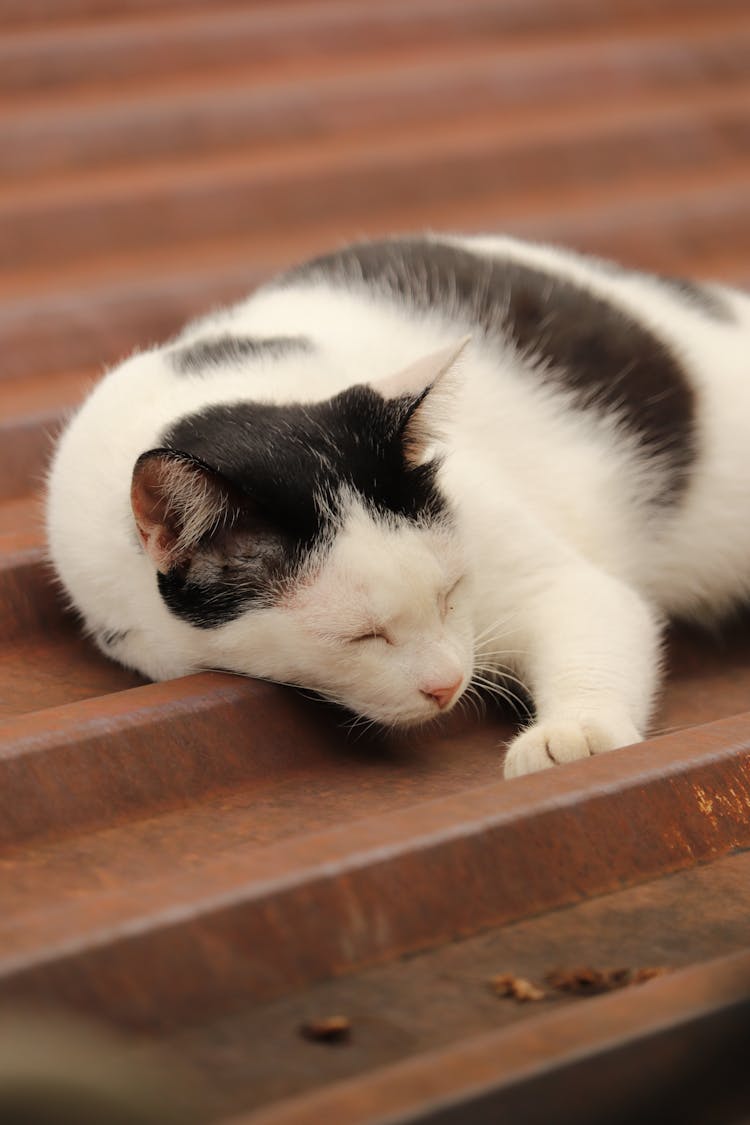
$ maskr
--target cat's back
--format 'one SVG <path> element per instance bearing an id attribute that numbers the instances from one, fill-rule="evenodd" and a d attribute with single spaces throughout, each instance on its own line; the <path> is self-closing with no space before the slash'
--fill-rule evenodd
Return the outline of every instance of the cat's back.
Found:
<path id="1" fill-rule="evenodd" d="M 632 344 L 632 354 L 620 371 L 616 367 L 605 374 L 615 388 L 622 388 L 622 402 L 631 394 L 633 432 L 646 433 L 654 421 L 656 439 L 651 450 L 656 456 L 643 462 L 647 472 L 641 477 L 645 496 L 654 480 L 657 464 L 676 485 L 656 492 L 656 503 L 645 504 L 634 536 L 621 537 L 616 552 L 628 559 L 625 572 L 668 613 L 698 619 L 712 618 L 750 597 L 750 520 L 747 518 L 747 498 L 750 491 L 750 294 L 716 283 L 698 282 L 629 270 L 612 263 L 558 248 L 530 245 L 507 238 L 481 237 L 460 240 L 465 245 L 503 263 L 539 271 L 570 286 L 567 323 L 573 323 L 580 292 L 585 292 L 621 311 L 659 344 L 658 362 L 644 368 L 647 379 L 640 385 L 633 378 L 641 345 L 638 332 L 626 335 Z M 550 300 L 559 310 L 568 300 L 550 290 Z M 616 412 L 619 389 L 610 400 Z M 609 564 L 614 574 L 619 572 L 616 561 Z"/>
<path id="2" fill-rule="evenodd" d="M 88 579 L 124 550 L 135 551 L 128 488 L 134 462 L 180 419 L 199 418 L 213 404 L 243 402 L 316 402 L 355 384 L 375 381 L 468 334 L 472 335 L 447 433 L 450 445 L 486 479 L 507 479 L 542 516 L 596 552 L 623 527 L 605 562 L 623 552 L 625 539 L 654 524 L 652 499 L 667 499 L 648 551 L 641 551 L 644 572 L 672 574 L 668 562 L 711 527 L 726 540 L 727 569 L 750 552 L 749 520 L 738 520 L 750 478 L 750 346 L 750 298 L 725 288 L 653 277 L 568 251 L 498 236 L 425 236 L 384 240 L 347 247 L 289 271 L 232 308 L 194 322 L 169 344 L 132 356 L 102 380 L 62 436 L 50 473 L 48 515 L 50 547 L 59 570 L 84 570 Z M 717 570 L 718 553 L 704 546 L 699 564 Z"/>
<path id="3" fill-rule="evenodd" d="M 497 236 L 427 236 L 354 245 L 307 264 L 282 279 L 279 293 L 294 291 L 302 301 L 315 290 L 346 303 L 354 292 L 365 308 L 397 310 L 400 326 L 393 339 L 407 338 L 409 323 L 435 332 L 472 333 L 463 395 L 457 400 L 451 439 L 478 472 L 465 478 L 480 486 L 505 479 L 541 518 L 606 567 L 634 581 L 670 612 L 702 615 L 750 593 L 750 524 L 745 515 L 750 479 L 750 296 L 725 286 L 647 274 L 563 249 Z M 460 481 L 456 495 L 469 495 Z"/>

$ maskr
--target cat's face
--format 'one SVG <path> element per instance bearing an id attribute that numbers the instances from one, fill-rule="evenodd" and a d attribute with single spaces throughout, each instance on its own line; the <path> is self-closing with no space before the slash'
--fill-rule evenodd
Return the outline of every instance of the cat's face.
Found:
<path id="1" fill-rule="evenodd" d="M 383 521 L 354 504 L 328 552 L 303 575 L 298 585 L 272 607 L 253 610 L 211 634 L 215 664 L 231 670 L 297 684 L 316 690 L 360 715 L 384 724 L 412 724 L 430 719 L 455 705 L 472 676 L 473 652 L 470 583 L 456 539 L 448 521 L 422 528 L 403 521 Z"/>
<path id="2" fill-rule="evenodd" d="M 464 346 L 463 342 L 417 363 L 375 389 L 360 384 L 320 403 L 276 405 L 248 401 L 211 407 L 177 422 L 164 437 L 164 446 L 141 455 L 134 469 L 131 500 L 137 529 L 164 604 L 174 616 L 191 627 L 192 666 L 217 667 L 314 689 L 362 715 L 386 724 L 407 724 L 429 719 L 458 701 L 471 676 L 473 655 L 467 575 L 448 507 L 438 483 L 440 460 L 434 444 L 442 396 L 434 391 Z"/>

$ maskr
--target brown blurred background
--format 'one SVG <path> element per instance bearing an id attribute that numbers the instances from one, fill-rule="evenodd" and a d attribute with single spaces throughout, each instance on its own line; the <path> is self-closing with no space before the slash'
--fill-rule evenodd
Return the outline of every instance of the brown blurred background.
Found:
<path id="1" fill-rule="evenodd" d="M 527 863 L 504 865 L 504 835 L 492 845 L 475 796 L 486 785 L 501 808 L 497 742 L 509 731 L 507 716 L 430 733 L 422 745 L 370 752 L 347 744 L 336 720 L 280 689 L 210 674 L 152 686 L 96 656 L 61 609 L 45 561 L 37 500 L 53 433 L 105 364 L 172 333 L 189 317 L 243 294 L 278 268 L 351 238 L 425 228 L 502 231 L 568 244 L 664 273 L 706 276 L 750 286 L 750 7 L 740 0 L 226 0 L 0 0 L 0 999 L 53 1001 L 168 1040 L 214 1090 L 215 1114 L 235 1112 L 527 1018 L 528 1011 L 499 1007 L 478 982 L 507 967 L 539 974 L 556 957 L 688 965 L 747 946 L 749 866 L 742 854 L 717 861 L 708 880 L 687 869 L 678 888 L 658 877 L 750 844 L 742 776 L 708 763 L 715 746 L 750 746 L 750 720 L 704 739 L 701 724 L 745 711 L 750 693 L 750 655 L 745 642 L 677 649 L 659 726 L 700 731 L 670 745 L 674 769 L 699 770 L 703 805 L 665 788 L 645 756 L 637 761 L 639 803 L 627 805 L 620 757 L 593 765 L 591 788 L 571 795 L 582 851 L 563 856 L 533 819 L 552 782 L 532 778 L 508 797 Z M 299 1021 L 341 1008 L 355 1017 L 353 1043 L 338 1052 L 298 1039 Z M 399 954 L 534 914 L 541 917 L 451 951 L 450 945 L 404 967 Z M 445 839 L 467 839 L 425 870 L 416 826 L 429 824 L 437 800 Z M 394 873 L 360 884 L 350 872 L 363 848 L 391 839 Z M 730 970 L 695 984 L 695 997 L 738 995 Z M 626 1099 L 633 1082 L 616 1065 L 599 1092 Z M 590 1053 L 609 1026 L 633 1035 L 631 1024 L 581 1024 Z M 317 982 L 391 959 L 392 965 L 336 985 Z M 585 902 L 553 917 L 544 911 L 610 890 L 609 906 Z M 510 1045 L 522 1062 L 543 1041 L 532 1032 Z M 677 1008 L 691 988 L 653 983 Z M 610 793 L 607 816 L 592 811 L 597 784 Z M 735 794 L 736 806 L 711 797 L 713 783 Z M 557 1087 L 547 1109 L 563 1122 Z M 546 1104 L 533 1089 L 523 1111 Z M 656 878 L 643 892 L 622 886 Z"/>

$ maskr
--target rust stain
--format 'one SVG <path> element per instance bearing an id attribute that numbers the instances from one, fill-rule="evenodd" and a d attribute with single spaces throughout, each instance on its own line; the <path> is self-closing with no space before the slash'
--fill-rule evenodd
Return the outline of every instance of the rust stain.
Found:
<path id="1" fill-rule="evenodd" d="M 715 798 L 709 795 L 700 785 L 694 784 L 693 789 L 696 799 L 698 807 L 710 822 L 717 831 L 719 827 L 719 821 L 714 811 Z"/>
<path id="2" fill-rule="evenodd" d="M 712 826 L 718 837 L 722 838 L 727 846 L 734 847 L 746 846 L 747 829 L 750 824 L 750 787 L 743 784 L 739 786 L 736 781 L 715 788 L 710 791 L 697 784 L 693 786 L 697 806 Z M 734 773 L 746 773 L 747 767 L 746 757 L 738 756 Z"/>

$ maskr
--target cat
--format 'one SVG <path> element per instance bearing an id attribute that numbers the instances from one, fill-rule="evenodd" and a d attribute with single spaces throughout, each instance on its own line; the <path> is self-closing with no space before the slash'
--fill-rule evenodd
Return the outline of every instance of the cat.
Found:
<path id="1" fill-rule="evenodd" d="M 748 599 L 750 584 L 750 296 L 726 287 L 648 275 L 567 250 L 501 236 L 424 235 L 358 243 L 290 269 L 237 305 L 193 322 L 167 344 L 131 355 L 97 385 L 58 440 L 48 480 L 47 523 L 50 555 L 64 589 L 101 651 L 157 681 L 212 667 L 302 686 L 386 727 L 418 724 L 440 716 L 480 689 L 530 697 L 534 715 L 508 746 L 503 770 L 509 778 L 638 742 L 646 733 L 659 683 L 664 623 L 670 616 L 713 622 Z"/>

